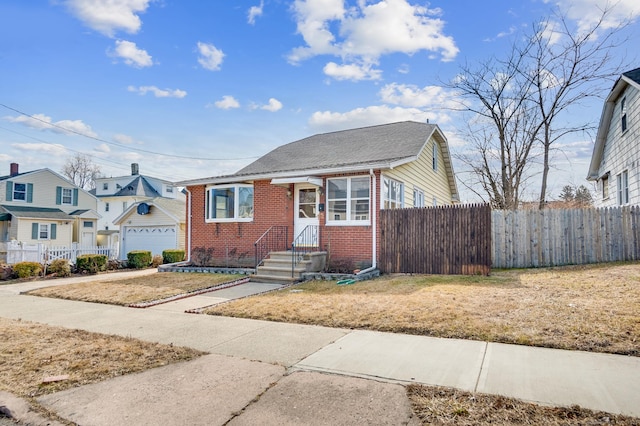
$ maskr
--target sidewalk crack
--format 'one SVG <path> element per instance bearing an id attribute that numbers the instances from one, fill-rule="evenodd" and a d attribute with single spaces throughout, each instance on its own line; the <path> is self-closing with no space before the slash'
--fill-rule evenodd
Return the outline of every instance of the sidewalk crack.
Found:
<path id="1" fill-rule="evenodd" d="M 477 391 L 482 373 L 484 369 L 484 365 L 485 363 L 488 346 L 489 342 L 485 342 L 485 347 L 483 352 L 481 364 L 480 363 L 480 368 L 476 382 L 474 388 L 474 392 L 478 392 Z"/>

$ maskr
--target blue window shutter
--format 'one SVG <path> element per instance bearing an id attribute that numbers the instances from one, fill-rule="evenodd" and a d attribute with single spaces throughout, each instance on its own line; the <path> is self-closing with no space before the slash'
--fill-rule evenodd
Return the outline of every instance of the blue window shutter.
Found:
<path id="1" fill-rule="evenodd" d="M 50 239 L 54 240 L 56 237 L 57 225 L 55 224 L 51 224 L 50 227 Z"/>
<path id="2" fill-rule="evenodd" d="M 32 203 L 33 201 L 33 184 L 29 183 L 27 185 L 27 203 Z"/>
<path id="3" fill-rule="evenodd" d="M 62 188 L 59 186 L 57 186 L 56 189 L 56 205 L 61 205 L 62 199 Z"/>
<path id="4" fill-rule="evenodd" d="M 37 240 L 38 238 L 39 227 L 38 223 L 32 223 L 32 238 L 33 240 Z"/>
<path id="5" fill-rule="evenodd" d="M 78 190 L 79 189 L 75 188 L 73 190 L 73 206 L 77 206 L 78 204 Z"/>
<path id="6" fill-rule="evenodd" d="M 13 182 L 11 181 L 7 181 L 6 184 L 6 201 L 12 201 L 13 197 Z"/>

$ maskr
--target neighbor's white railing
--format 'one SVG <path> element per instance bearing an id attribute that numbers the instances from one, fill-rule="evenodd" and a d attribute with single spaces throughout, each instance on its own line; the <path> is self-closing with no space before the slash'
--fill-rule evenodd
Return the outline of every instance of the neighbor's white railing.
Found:
<path id="1" fill-rule="evenodd" d="M 1 244 L 0 252 L 6 250 L 6 264 L 13 264 L 25 261 L 30 261 L 42 263 L 49 263 L 56 259 L 67 259 L 71 263 L 75 263 L 77 256 L 84 254 L 104 254 L 110 259 L 115 259 L 117 255 L 117 250 L 104 246 L 83 247 L 73 243 L 71 247 L 67 246 L 48 246 L 41 244 L 30 244 L 14 241 Z"/>

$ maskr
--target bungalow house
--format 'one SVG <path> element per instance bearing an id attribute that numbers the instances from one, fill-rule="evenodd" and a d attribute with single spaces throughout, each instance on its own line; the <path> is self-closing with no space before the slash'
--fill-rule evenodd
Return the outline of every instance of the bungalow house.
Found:
<path id="1" fill-rule="evenodd" d="M 70 246 L 73 242 L 84 247 L 92 247 L 96 245 L 97 231 L 97 222 L 101 216 L 97 213 L 97 198 L 48 168 L 20 173 L 18 163 L 11 163 L 9 175 L 0 177 L 0 242 L 16 241 L 29 244 L 38 244 L 61 246 Z"/>
<path id="2" fill-rule="evenodd" d="M 587 179 L 596 183 L 597 189 L 595 204 L 599 207 L 607 207 L 621 205 L 640 204 L 640 124 L 637 119 L 640 115 L 640 68 L 623 73 L 615 83 L 605 102 L 598 130 Z"/>
<path id="3" fill-rule="evenodd" d="M 458 202 L 458 193 L 446 138 L 437 125 L 414 122 L 399 122 L 390 124 L 319 134 L 278 147 L 234 174 L 184 181 L 188 194 L 188 222 L 187 246 L 189 252 L 213 250 L 211 263 L 224 266 L 252 266 L 263 259 L 257 252 L 257 240 L 281 240 L 281 247 L 290 248 L 292 243 L 325 251 L 329 268 L 341 266 L 345 269 L 375 267 L 379 249 L 379 228 L 377 219 L 381 209 L 451 204 Z"/>

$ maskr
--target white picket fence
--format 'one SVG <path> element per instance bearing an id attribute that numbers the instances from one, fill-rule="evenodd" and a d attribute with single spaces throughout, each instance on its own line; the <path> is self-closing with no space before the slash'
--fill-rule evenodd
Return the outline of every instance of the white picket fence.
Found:
<path id="1" fill-rule="evenodd" d="M 75 263 L 77 256 L 84 254 L 104 254 L 110 259 L 115 259 L 117 256 L 117 250 L 104 246 L 83 247 L 73 243 L 71 247 L 67 246 L 48 246 L 41 244 L 28 244 L 16 241 L 12 241 L 7 243 L 3 243 L 0 252 L 5 252 L 3 260 L 8 264 L 13 264 L 25 261 L 30 261 L 49 264 L 56 259 L 66 259 L 71 263 Z"/>

